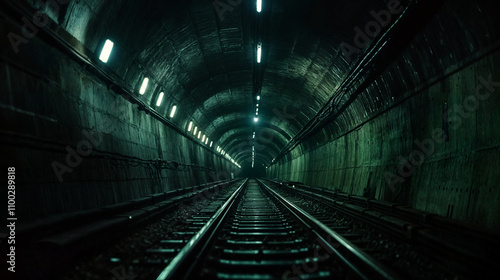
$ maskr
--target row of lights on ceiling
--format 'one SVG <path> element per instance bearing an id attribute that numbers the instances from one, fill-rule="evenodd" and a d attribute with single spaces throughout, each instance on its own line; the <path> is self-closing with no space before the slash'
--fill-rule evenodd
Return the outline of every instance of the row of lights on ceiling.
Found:
<path id="1" fill-rule="evenodd" d="M 259 105 L 261 97 L 260 95 L 257 95 L 256 99 L 256 106 L 255 111 L 254 122 L 257 123 L 259 119 L 258 117 L 259 113 Z M 262 44 L 260 41 L 257 45 L 257 55 L 256 60 L 257 58 L 257 63 L 260 64 L 262 59 Z M 254 168 L 255 162 L 255 141 L 256 133 L 254 130 L 253 135 L 253 140 L 254 142 L 252 146 L 252 168 Z M 261 13 L 262 9 L 262 0 L 257 0 L 256 4 L 256 8 L 258 13 Z"/>
<path id="2" fill-rule="evenodd" d="M 108 39 L 105 43 L 99 58 L 102 62 L 107 63 L 109 59 L 115 43 Z M 213 141 L 208 140 L 210 139 L 204 133 L 202 137 L 202 131 L 198 129 L 197 125 L 194 128 L 193 135 L 203 143 L 207 146 L 210 141 L 210 149 L 213 145 Z M 149 78 L 145 77 L 143 81 L 139 91 L 140 95 L 145 95 L 149 82 Z M 241 168 L 241 166 L 237 163 L 227 154 L 218 147 L 217 150 L 219 152 L 235 165 Z M 160 92 L 156 104 L 157 107 L 161 106 L 164 96 L 164 92 Z M 171 120 L 175 115 L 178 107 L 174 105 L 171 110 L 170 115 Z M 190 121 L 187 129 L 190 133 L 193 129 L 193 121 Z"/>
<path id="3" fill-rule="evenodd" d="M 254 168 L 255 162 L 255 142 L 256 134 L 255 130 L 254 130 L 252 138 L 253 138 L 252 153 L 252 168 Z M 254 122 L 258 122 L 259 104 L 261 98 L 260 95 L 257 95 L 256 108 L 254 120 Z"/>
<path id="4" fill-rule="evenodd" d="M 259 64 L 261 63 L 262 53 L 262 44 L 260 41 L 257 45 L 257 63 Z M 260 95 L 257 96 L 256 109 L 256 114 L 254 118 L 254 122 L 258 122 L 258 113 L 259 107 Z M 256 8 L 258 13 L 261 13 L 262 9 L 262 0 L 257 0 L 256 4 Z M 255 139 L 255 134 L 254 137 Z"/>

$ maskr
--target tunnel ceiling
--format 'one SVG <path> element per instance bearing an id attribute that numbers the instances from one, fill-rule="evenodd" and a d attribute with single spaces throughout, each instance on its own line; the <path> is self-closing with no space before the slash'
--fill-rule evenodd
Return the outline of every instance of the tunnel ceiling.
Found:
<path id="1" fill-rule="evenodd" d="M 268 164 L 279 152 L 326 104 L 353 68 L 354 62 L 346 60 L 340 47 L 343 41 L 354 45 L 355 27 L 363 27 L 373 19 L 370 11 L 387 10 L 387 0 L 352 0 L 348 1 L 316 0 L 263 0 L 262 14 L 256 12 L 255 1 L 225 0 L 116 1 L 84 0 L 67 6 L 56 20 L 91 50 L 98 52 L 103 39 L 112 38 L 124 59 L 115 63 L 117 73 L 126 77 L 137 76 L 136 85 L 141 76 L 130 69 L 137 64 L 160 84 L 166 94 L 167 104 L 176 104 L 179 109 L 178 125 L 184 128 L 191 121 L 241 164 L 250 161 L 252 136 L 254 130 L 260 142 L 255 164 Z M 427 62 L 431 66 L 437 63 L 428 60 L 433 58 L 422 59 L 421 66 L 417 54 L 416 58 L 398 61 L 393 67 L 394 71 L 371 84 L 361 96 L 345 110 L 325 129 L 301 145 L 309 147 L 343 132 L 381 108 L 394 98 L 390 94 L 408 87 L 400 81 L 420 81 L 422 77 L 415 77 L 415 71 L 425 72 Z M 428 39 L 427 49 L 439 49 L 444 44 L 440 38 L 445 32 L 439 30 Z M 256 64 L 256 45 L 262 41 L 262 63 Z M 256 97 L 260 93 L 259 122 L 254 123 Z M 479 11 L 488 7 L 471 6 L 460 8 L 464 11 Z M 457 14 L 449 20 L 462 26 L 463 30 L 468 31 Z M 481 44 L 481 40 L 472 40 L 469 51 L 473 51 Z M 464 51 L 459 48 L 450 48 L 448 60 L 453 61 L 453 53 Z M 411 48 L 405 55 L 409 57 L 420 50 Z M 168 116 L 168 108 L 163 113 Z"/>

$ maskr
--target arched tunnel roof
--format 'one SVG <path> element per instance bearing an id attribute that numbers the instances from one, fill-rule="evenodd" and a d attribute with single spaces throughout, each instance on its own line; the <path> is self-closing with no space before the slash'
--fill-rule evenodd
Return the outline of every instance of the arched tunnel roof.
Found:
<path id="1" fill-rule="evenodd" d="M 111 39 L 115 44 L 116 53 L 108 65 L 134 87 L 139 87 L 143 77 L 148 76 L 156 86 L 154 92 L 140 97 L 153 104 L 159 91 L 165 91 L 165 106 L 157 110 L 167 117 L 173 104 L 178 107 L 178 114 L 174 122 L 185 129 L 191 121 L 213 141 L 241 164 L 251 161 L 254 131 L 256 135 L 256 164 L 267 165 L 278 156 L 288 156 L 291 149 L 299 147 L 296 151 L 312 148 L 351 129 L 387 106 L 406 89 L 411 88 L 443 71 L 442 66 L 456 63 L 461 55 L 479 49 L 496 30 L 485 23 L 478 27 L 480 35 L 466 25 L 460 11 L 477 14 L 488 7 L 477 4 L 458 8 L 456 13 L 440 14 L 447 19 L 436 18 L 435 13 L 445 1 L 361 0 L 343 1 L 321 0 L 263 0 L 263 12 L 257 13 L 255 1 L 228 0 L 113 1 L 93 0 L 67 6 L 66 17 L 55 19 L 92 51 L 99 52 L 104 39 Z M 386 27 L 381 28 L 368 47 L 358 48 L 359 56 L 345 56 L 345 43 L 355 47 L 356 28 L 364 29 L 367 24 L 374 21 L 374 13 L 388 10 L 393 9 Z M 432 24 L 433 32 L 415 37 L 427 24 Z M 262 43 L 262 62 L 256 63 L 258 43 Z M 253 121 L 257 104 L 259 104 L 259 122 Z M 444 45 L 454 40 L 462 40 L 461 45 Z M 440 40 L 449 36 L 452 40 Z"/>

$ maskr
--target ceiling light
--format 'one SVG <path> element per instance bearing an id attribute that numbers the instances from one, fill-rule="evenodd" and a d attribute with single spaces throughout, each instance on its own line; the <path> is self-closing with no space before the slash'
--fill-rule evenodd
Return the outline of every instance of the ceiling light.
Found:
<path id="1" fill-rule="evenodd" d="M 213 143 L 213 141 L 210 142 L 210 147 L 212 147 Z"/>
<path id="2" fill-rule="evenodd" d="M 257 97 L 257 100 L 260 100 L 261 98 L 259 94 Z"/>
<path id="3" fill-rule="evenodd" d="M 260 42 L 257 47 L 257 63 L 261 63 L 262 49 L 262 45 Z"/>
<path id="4" fill-rule="evenodd" d="M 208 144 L 209 138 L 208 140 L 208 136 L 205 141 L 205 144 Z"/>
<path id="5" fill-rule="evenodd" d="M 188 128 L 188 132 L 190 132 L 192 129 L 193 123 L 192 120 L 189 124 Z"/>
<path id="6" fill-rule="evenodd" d="M 197 138 L 200 139 L 201 137 L 201 131 L 199 131 Z"/>
<path id="7" fill-rule="evenodd" d="M 258 13 L 260 13 L 262 10 L 262 0 L 257 0 L 256 7 Z"/>
<path id="8" fill-rule="evenodd" d="M 206 142 L 205 141 L 206 136 L 204 135 L 203 134 L 202 141 L 202 142 Z"/>
<path id="9" fill-rule="evenodd" d="M 112 51 L 114 44 L 112 41 L 108 40 L 107 39 L 102 50 L 99 58 L 102 62 L 107 63 Z"/>
<path id="10" fill-rule="evenodd" d="M 258 117 L 254 117 L 254 122 L 258 122 Z"/>
<path id="11" fill-rule="evenodd" d="M 198 127 L 197 129 L 197 125 L 194 130 L 193 135 L 196 135 L 197 131 Z"/>

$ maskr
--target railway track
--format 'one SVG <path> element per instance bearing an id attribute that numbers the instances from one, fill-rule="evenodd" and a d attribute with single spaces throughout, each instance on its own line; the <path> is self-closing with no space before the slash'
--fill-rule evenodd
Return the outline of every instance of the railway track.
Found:
<path id="1" fill-rule="evenodd" d="M 431 276 L 435 279 L 469 279 L 488 278 L 495 274 L 495 262 L 500 256 L 497 249 L 500 245 L 497 233 L 482 230 L 430 213 L 414 209 L 401 204 L 377 200 L 324 189 L 315 188 L 303 185 L 297 182 L 281 182 L 270 180 L 265 180 L 271 185 L 292 200 L 303 199 L 311 204 L 302 206 L 309 211 L 314 212 L 311 206 L 323 208 L 329 213 L 333 213 L 342 220 L 348 216 L 347 220 L 356 221 L 344 230 L 352 230 L 354 224 L 362 224 L 374 229 L 370 232 L 380 232 L 386 234 L 392 246 L 400 249 L 386 250 L 382 252 L 372 251 L 372 255 L 378 258 L 390 259 L 391 264 L 398 262 L 399 270 L 403 270 L 407 277 L 418 279 L 427 279 Z M 405 260 L 413 264 L 403 264 L 402 260 L 409 257 L 404 255 L 412 255 L 411 260 Z M 314 215 L 321 219 L 321 213 Z M 421 262 L 426 262 L 428 269 L 423 268 L 426 264 Z M 366 240 L 374 238 L 364 236 Z"/>
<path id="2" fill-rule="evenodd" d="M 156 279 L 361 279 L 400 279 L 397 274 L 364 252 L 361 243 L 352 242 L 348 236 L 343 236 L 292 203 L 265 185 L 254 180 L 248 180 L 241 185 L 193 237 L 186 244 Z"/>
<path id="3" fill-rule="evenodd" d="M 118 242 L 88 262 L 82 261 L 73 274 L 61 279 L 103 279 L 118 275 L 125 275 L 139 279 L 279 279 L 284 280 L 317 279 L 468 279 L 465 272 L 474 271 L 465 268 L 455 269 L 456 265 L 445 269 L 439 266 L 437 261 L 420 253 L 421 245 L 416 243 L 423 238 L 417 236 L 401 241 L 408 224 L 400 218 L 380 219 L 390 214 L 369 215 L 381 210 L 377 202 L 370 201 L 378 207 L 365 209 L 363 203 L 351 204 L 352 196 L 343 201 L 331 202 L 329 196 L 308 188 L 302 190 L 286 183 L 246 179 L 217 184 L 216 191 L 203 191 L 204 200 L 190 194 L 189 205 L 186 199 L 171 205 L 173 209 L 159 221 L 150 224 L 147 229 L 129 234 L 123 241 Z M 395 231 L 395 236 L 380 234 L 371 224 L 392 230 L 400 226 L 402 231 Z M 451 262 L 449 258 L 444 258 L 444 262 Z M 342 207 L 350 210 L 343 213 Z M 420 234 L 421 227 L 414 232 Z M 364 208 L 351 216 L 359 208 Z M 435 255 L 443 253 L 438 250 Z"/>
<path id="4" fill-rule="evenodd" d="M 18 233 L 21 241 L 19 248 L 20 261 L 22 269 L 16 275 L 18 279 L 28 280 L 45 279 L 110 279 L 120 273 L 123 268 L 144 279 L 154 279 L 164 267 L 180 250 L 189 239 L 196 233 L 227 199 L 234 190 L 237 183 L 245 181 L 240 179 L 215 182 L 151 195 L 113 205 L 77 212 L 48 217 L 42 220 L 23 224 Z"/>

